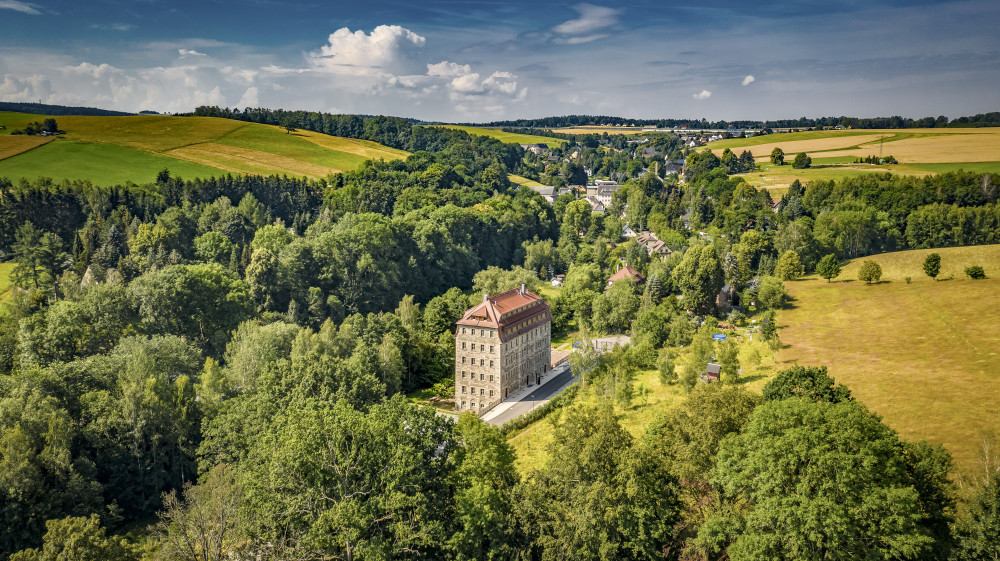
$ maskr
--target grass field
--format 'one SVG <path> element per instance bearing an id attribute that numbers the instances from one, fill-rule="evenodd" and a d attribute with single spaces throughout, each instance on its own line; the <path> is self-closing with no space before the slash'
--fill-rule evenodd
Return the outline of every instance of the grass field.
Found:
<path id="1" fill-rule="evenodd" d="M 15 266 L 15 263 L 0 263 L 0 302 L 2 302 L 9 297 L 10 283 L 10 275 Z"/>
<path id="2" fill-rule="evenodd" d="M 757 172 L 736 175 L 743 178 L 750 184 L 760 188 L 767 188 L 771 194 L 776 199 L 787 190 L 789 185 L 797 179 L 804 184 L 814 180 L 835 180 L 873 173 L 880 173 L 891 172 L 899 175 L 920 176 L 932 175 L 935 171 L 923 169 L 916 165 L 883 165 L 879 166 L 862 164 L 858 165 L 843 165 L 829 166 L 819 165 L 804 169 L 794 169 L 790 165 L 778 166 L 767 163 L 761 163 Z"/>
<path id="3" fill-rule="evenodd" d="M 574 134 L 578 135 L 585 134 L 602 134 L 606 132 L 607 134 L 642 135 L 657 134 L 654 132 L 643 132 L 642 128 L 636 127 L 613 127 L 591 126 L 580 126 L 576 127 L 555 128 L 551 131 L 564 134 Z"/>
<path id="4" fill-rule="evenodd" d="M 883 269 L 883 283 L 869 286 L 855 280 L 862 258 L 845 265 L 837 283 L 828 283 L 814 277 L 786 284 L 795 302 L 779 316 L 781 339 L 785 346 L 778 357 L 782 368 L 792 364 L 827 365 L 832 376 L 849 386 L 855 396 L 879 414 L 906 438 L 944 444 L 954 456 L 958 473 L 966 473 L 976 465 L 979 432 L 1000 428 L 1000 332 L 996 330 L 1000 298 L 1000 245 L 895 252 L 864 258 L 878 261 Z M 922 261 L 932 251 L 942 255 L 941 279 L 954 275 L 954 280 L 934 282 L 922 272 Z M 984 267 L 990 279 L 972 281 L 962 270 L 973 263 Z"/>
<path id="5" fill-rule="evenodd" d="M 0 175 L 11 177 L 51 177 L 55 179 L 85 179 L 104 184 L 151 181 L 159 170 L 169 168 L 173 175 L 187 178 L 215 176 L 225 173 L 248 174 L 281 174 L 319 178 L 335 172 L 356 168 L 369 159 L 404 159 L 409 153 L 365 141 L 335 137 L 307 131 L 289 134 L 278 127 L 207 117 L 140 116 L 116 117 L 60 116 L 57 123 L 67 134 L 41 147 L 31 146 L 23 137 L 0 134 Z M 45 116 L 8 113 L 1 113 L 3 122 L 11 123 L 6 132 Z"/>
<path id="6" fill-rule="evenodd" d="M 508 176 L 511 182 L 519 185 L 526 186 L 542 186 L 542 184 L 536 181 L 518 175 L 510 174 Z"/>
<path id="7" fill-rule="evenodd" d="M 614 406 L 624 428 L 637 438 L 641 438 L 647 426 L 665 412 L 685 398 L 684 390 L 678 385 L 664 385 L 659 382 L 658 372 L 653 369 L 639 372 L 635 381 L 637 397 L 629 407 Z M 525 475 L 543 467 L 548 457 L 547 448 L 554 438 L 554 427 L 550 415 L 511 435 L 509 439 L 517 454 L 516 464 L 519 471 Z M 744 383 L 749 390 L 758 392 L 776 371 L 770 352 L 760 341 L 751 341 L 745 336 L 739 338 L 741 362 L 744 366 Z M 574 405 L 597 406 L 608 402 L 609 398 L 593 386 L 587 386 L 580 391 L 574 401 Z M 754 349 L 762 359 L 758 367 L 751 367 L 748 358 Z M 674 362 L 683 363 L 683 357 Z"/>
<path id="8" fill-rule="evenodd" d="M 473 135 L 488 136 L 499 140 L 505 143 L 528 144 L 544 144 L 551 148 L 559 147 L 567 141 L 550 137 L 512 133 L 507 132 L 494 128 L 474 127 L 454 125 L 440 125 L 441 127 L 450 129 L 461 130 Z"/>

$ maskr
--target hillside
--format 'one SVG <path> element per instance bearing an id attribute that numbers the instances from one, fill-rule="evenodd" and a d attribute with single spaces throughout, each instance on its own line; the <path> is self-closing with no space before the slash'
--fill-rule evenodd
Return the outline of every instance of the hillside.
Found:
<path id="1" fill-rule="evenodd" d="M 885 421 L 906 437 L 944 444 L 953 454 L 959 473 L 976 466 L 980 432 L 1000 427 L 1000 335 L 995 331 L 996 310 L 1000 305 L 1000 246 L 992 245 L 889 253 L 855 260 L 844 266 L 840 276 L 831 284 L 814 276 L 786 285 L 795 302 L 779 316 L 783 346 L 778 356 L 781 368 L 795 364 L 827 366 L 834 377 L 849 386 L 856 397 L 884 417 Z M 883 267 L 883 283 L 869 286 L 855 279 L 864 259 L 874 260 Z M 955 276 L 953 280 L 933 281 L 922 272 L 922 261 L 932 251 L 942 255 L 941 279 Z M 989 279 L 971 281 L 962 271 L 971 264 L 984 266 Z"/>
<path id="2" fill-rule="evenodd" d="M 756 172 L 744 175 L 747 181 L 756 186 L 769 188 L 773 194 L 781 193 L 793 181 L 827 180 L 864 174 L 887 171 L 901 175 L 922 176 L 962 169 L 987 173 L 1000 173 L 1000 128 L 949 128 L 945 129 L 916 129 L 836 130 L 789 133 L 710 142 L 707 147 L 720 156 L 726 148 L 738 153 L 749 149 L 761 168 Z M 854 164 L 857 159 L 873 155 L 893 156 L 899 163 L 891 165 Z M 793 169 L 790 164 L 798 152 L 804 152 L 812 158 L 812 166 L 807 169 Z M 769 156 L 774 148 L 781 148 L 785 155 L 785 166 L 777 166 L 770 163 Z"/>
<path id="3" fill-rule="evenodd" d="M 11 131 L 33 121 L 42 121 L 45 116 L 19 113 L 0 113 L 0 124 L 8 129 L 0 132 L 0 175 L 13 178 L 46 176 L 55 179 L 87 179 L 99 184 L 149 181 L 163 168 L 169 169 L 173 175 L 188 178 L 216 176 L 227 173 L 244 174 L 279 174 L 317 178 L 340 171 L 354 169 L 370 158 L 395 159 L 407 157 L 408 153 L 367 141 L 335 137 L 307 131 L 288 133 L 279 127 L 208 117 L 135 116 L 115 117 L 63 116 L 58 118 L 59 127 L 67 132 L 61 138 L 14 136 Z"/>
<path id="4" fill-rule="evenodd" d="M 490 137 L 495 138 L 505 143 L 516 144 L 544 144 L 551 148 L 559 147 L 567 141 L 555 138 L 542 136 L 521 134 L 506 132 L 496 128 L 490 128 L 466 126 L 454 125 L 441 125 L 441 127 L 451 129 L 464 131 L 470 134 Z"/>

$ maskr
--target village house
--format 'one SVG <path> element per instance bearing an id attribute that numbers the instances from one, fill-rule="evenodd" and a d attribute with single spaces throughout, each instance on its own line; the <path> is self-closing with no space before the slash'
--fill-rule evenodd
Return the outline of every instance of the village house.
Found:
<path id="1" fill-rule="evenodd" d="M 651 257 L 654 255 L 663 256 L 671 255 L 672 251 L 667 247 L 666 243 L 658 239 L 656 235 L 649 231 L 641 231 L 636 237 L 636 242 L 644 246 L 647 250 L 647 254 Z"/>
<path id="2" fill-rule="evenodd" d="M 455 340 L 455 410 L 470 411 L 478 415 L 484 414 L 522 388 L 538 383 L 542 375 L 550 370 L 551 315 L 548 303 L 522 286 L 493 296 L 485 295 L 482 303 L 466 311 L 456 325 Z"/>
<path id="3" fill-rule="evenodd" d="M 645 276 L 635 269 L 628 265 L 625 265 L 618 270 L 615 274 L 610 277 L 604 290 L 609 290 L 615 282 L 627 279 L 631 279 L 635 285 L 642 284 L 645 280 Z"/>

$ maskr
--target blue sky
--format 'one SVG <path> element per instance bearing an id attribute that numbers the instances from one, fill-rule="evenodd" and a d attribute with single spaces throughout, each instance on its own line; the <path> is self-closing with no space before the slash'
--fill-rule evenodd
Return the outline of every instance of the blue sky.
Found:
<path id="1" fill-rule="evenodd" d="M 426 0 L 354 2 L 254 0 L 237 3 L 212 0 L 169 2 L 157 0 L 0 0 L 0 100 L 82 105 L 122 110 L 189 111 L 198 105 L 247 106 L 395 115 L 445 121 L 474 121 L 570 114 L 599 114 L 643 118 L 767 119 L 843 115 L 957 116 L 1000 110 L 1000 6 L 996 0 L 934 1 L 923 0 L 754 2 L 724 1 L 551 2 Z"/>

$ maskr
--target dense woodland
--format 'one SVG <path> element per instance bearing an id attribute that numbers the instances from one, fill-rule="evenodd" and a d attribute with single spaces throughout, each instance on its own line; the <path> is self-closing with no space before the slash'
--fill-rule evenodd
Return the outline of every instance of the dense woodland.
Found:
<path id="1" fill-rule="evenodd" d="M 903 439 L 819 368 L 797 367 L 776 376 L 759 396 L 742 389 L 733 345 L 712 343 L 716 321 L 762 320 L 762 336 L 777 343 L 774 313 L 785 302 L 782 281 L 842 259 L 896 249 L 1000 242 L 999 177 L 957 172 L 919 179 L 874 174 L 859 179 L 794 185 L 776 206 L 769 194 L 728 175 L 733 159 L 689 153 L 686 178 L 664 177 L 640 158 L 603 215 L 570 193 L 549 206 L 536 192 L 509 183 L 507 172 L 537 165 L 517 147 L 455 131 L 412 127 L 404 121 L 315 115 L 314 130 L 378 141 L 415 151 L 406 161 L 376 162 L 318 181 L 278 177 L 231 177 L 186 181 L 163 172 L 149 185 L 94 186 L 86 182 L 0 180 L 0 252 L 15 265 L 13 294 L 0 313 L 0 558 L 21 561 L 70 559 L 994 559 L 1000 547 L 1000 475 L 987 470 L 958 494 L 945 449 Z M 552 408 L 549 418 L 557 422 L 546 466 L 529 476 L 518 473 L 506 434 L 467 415 L 455 423 L 403 398 L 420 387 L 452 394 L 454 321 L 483 293 L 544 282 L 557 272 L 566 274 L 564 287 L 552 304 L 556 330 L 632 334 L 633 344 L 606 354 L 576 353 L 572 366 L 608 398 L 604 406 Z M 635 400 L 634 373 L 655 367 L 665 384 L 680 384 L 689 396 L 637 438 L 622 428 L 610 404 Z M 623 226 L 654 231 L 674 252 L 662 259 L 621 237 Z M 622 280 L 605 292 L 607 278 L 624 262 L 648 276 L 642 287 Z M 698 385 L 696 375 L 713 358 L 723 363 L 722 384 Z M 723 319 L 714 302 L 725 284 L 733 289 L 737 308 Z M 613 158 L 601 175 L 620 173 L 615 152 L 599 142 L 591 156 Z M 677 149 L 676 138 L 660 143 L 661 155 Z"/>

